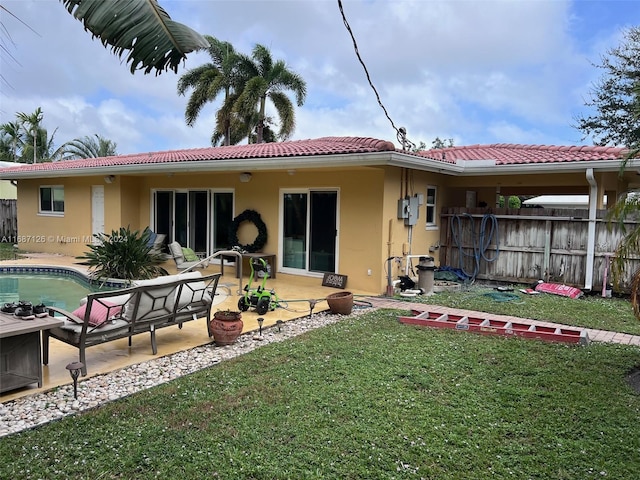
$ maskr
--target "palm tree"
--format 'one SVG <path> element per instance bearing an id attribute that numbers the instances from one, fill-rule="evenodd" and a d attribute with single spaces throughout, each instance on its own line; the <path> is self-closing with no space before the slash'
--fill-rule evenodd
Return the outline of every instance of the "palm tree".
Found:
<path id="1" fill-rule="evenodd" d="M 208 43 L 201 35 L 185 25 L 173 21 L 164 9 L 154 0 L 101 1 L 85 0 L 61 0 L 70 14 L 83 23 L 85 30 L 89 30 L 94 38 L 98 37 L 105 47 L 110 46 L 113 53 L 121 57 L 127 51 L 127 63 L 131 64 L 130 71 L 143 70 L 145 74 L 154 71 L 158 75 L 170 69 L 177 73 L 178 67 L 186 57 L 187 53 L 208 47 Z"/>
<path id="2" fill-rule="evenodd" d="M 93 136 L 86 136 L 82 138 L 77 138 L 66 143 L 62 147 L 63 151 L 62 160 L 96 158 L 105 157 L 117 155 L 116 147 L 116 143 L 97 134 Z"/>
<path id="3" fill-rule="evenodd" d="M 38 127 L 34 136 L 30 131 L 26 136 L 22 151 L 22 155 L 20 161 L 27 163 L 29 158 L 38 158 L 40 162 L 50 162 L 60 160 L 64 152 L 64 145 L 55 149 L 55 135 L 58 129 L 56 128 L 51 136 L 48 135 L 48 130 L 42 127 Z"/>
<path id="4" fill-rule="evenodd" d="M 251 57 L 241 56 L 240 67 L 241 74 L 246 80 L 243 90 L 235 104 L 235 109 L 243 119 L 250 119 L 256 128 L 256 143 L 262 143 L 266 119 L 266 101 L 268 97 L 274 105 L 280 121 L 280 129 L 278 133 L 279 140 L 285 140 L 292 134 L 295 128 L 295 114 L 293 104 L 283 91 L 290 90 L 295 94 L 297 106 L 302 106 L 306 96 L 306 84 L 300 76 L 288 69 L 284 61 L 280 60 L 274 63 L 270 51 L 264 46 L 259 44 L 254 47 Z"/>
<path id="5" fill-rule="evenodd" d="M 193 90 L 189 98 L 185 112 L 186 125 L 193 126 L 203 107 L 209 102 L 213 102 L 220 94 L 224 95 L 223 104 L 217 115 L 216 123 L 212 137 L 212 144 L 216 145 L 221 139 L 224 145 L 234 144 L 241 140 L 244 135 L 235 141 L 237 135 L 232 135 L 232 129 L 238 129 L 234 124 L 235 118 L 232 107 L 238 95 L 239 81 L 237 70 L 239 57 L 234 48 L 229 42 L 221 41 L 211 36 L 204 36 L 209 44 L 207 51 L 211 57 L 212 62 L 190 70 L 180 77 L 177 88 L 179 95 L 184 95 L 189 88 Z"/>
<path id="6" fill-rule="evenodd" d="M 23 139 L 23 134 L 21 124 L 17 121 L 13 122 L 8 122 L 0 126 L 0 134 L 2 138 L 3 150 L 3 155 L 6 154 L 6 160 L 16 162 L 18 149 L 22 145 Z"/>
<path id="7" fill-rule="evenodd" d="M 25 133 L 29 140 L 32 140 L 33 144 L 32 152 L 33 154 L 33 163 L 37 163 L 37 141 L 40 127 L 43 117 L 43 112 L 39 106 L 31 115 L 21 112 L 17 113 L 17 117 Z M 26 160 L 25 150 L 27 150 L 26 139 L 25 141 L 25 145 L 23 149 L 23 156 Z"/>

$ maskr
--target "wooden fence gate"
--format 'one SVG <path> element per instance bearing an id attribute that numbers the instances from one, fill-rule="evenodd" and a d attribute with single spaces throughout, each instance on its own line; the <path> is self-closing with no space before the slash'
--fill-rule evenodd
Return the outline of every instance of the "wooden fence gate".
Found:
<path id="1" fill-rule="evenodd" d="M 588 286 L 588 271 L 592 260 L 591 289 L 598 291 L 611 281 L 609 262 L 624 234 L 619 226 L 608 222 L 605 210 L 597 212 L 595 224 L 595 240 L 592 255 L 589 255 L 589 223 L 588 210 L 556 209 L 496 209 L 451 207 L 443 209 L 441 213 L 440 265 L 461 268 L 469 277 L 485 280 L 519 283 L 533 283 L 539 280 L 561 283 L 581 288 Z M 633 274 L 640 266 L 640 256 L 629 260 L 618 287 L 621 292 L 628 292 Z M 625 224 L 628 231 L 638 225 L 638 219 L 629 219 Z"/>

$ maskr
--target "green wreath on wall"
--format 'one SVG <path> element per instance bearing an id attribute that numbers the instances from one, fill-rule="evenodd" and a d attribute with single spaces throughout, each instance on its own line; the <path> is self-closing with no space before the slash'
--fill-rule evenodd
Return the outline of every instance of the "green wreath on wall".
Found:
<path id="1" fill-rule="evenodd" d="M 263 248 L 267 241 L 267 228 L 265 224 L 262 220 L 260 214 L 254 210 L 247 209 L 234 218 L 230 226 L 229 238 L 232 246 L 239 246 L 243 250 L 252 253 L 258 252 Z M 253 223 L 258 230 L 258 234 L 253 243 L 245 245 L 239 243 L 238 235 L 238 230 L 241 224 L 246 221 Z"/>

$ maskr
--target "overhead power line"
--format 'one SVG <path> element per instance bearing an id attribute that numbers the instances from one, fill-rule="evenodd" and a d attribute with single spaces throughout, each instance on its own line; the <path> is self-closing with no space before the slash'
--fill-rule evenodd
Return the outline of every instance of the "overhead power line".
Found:
<path id="1" fill-rule="evenodd" d="M 392 127 L 395 130 L 398 141 L 402 144 L 403 150 L 407 150 L 415 148 L 415 144 L 407 139 L 406 130 L 404 127 L 397 128 L 382 101 L 375 86 L 374 85 L 367 68 L 359 52 L 358 46 L 353 32 L 346 17 L 341 0 L 338 0 L 338 5 L 342 18 L 344 24 L 351 37 L 353 44 L 355 53 L 364 70 L 368 82 L 373 91 L 380 106 L 384 112 Z"/>

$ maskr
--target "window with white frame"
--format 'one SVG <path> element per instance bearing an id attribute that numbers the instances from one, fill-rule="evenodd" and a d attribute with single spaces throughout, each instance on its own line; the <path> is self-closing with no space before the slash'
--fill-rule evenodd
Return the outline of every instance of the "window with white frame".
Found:
<path id="1" fill-rule="evenodd" d="M 64 186 L 41 186 L 39 190 L 39 213 L 45 214 L 64 215 Z"/>
<path id="2" fill-rule="evenodd" d="M 426 203 L 426 224 L 427 228 L 437 227 L 436 207 L 437 193 L 437 188 L 434 186 L 428 186 L 427 188 Z"/>

